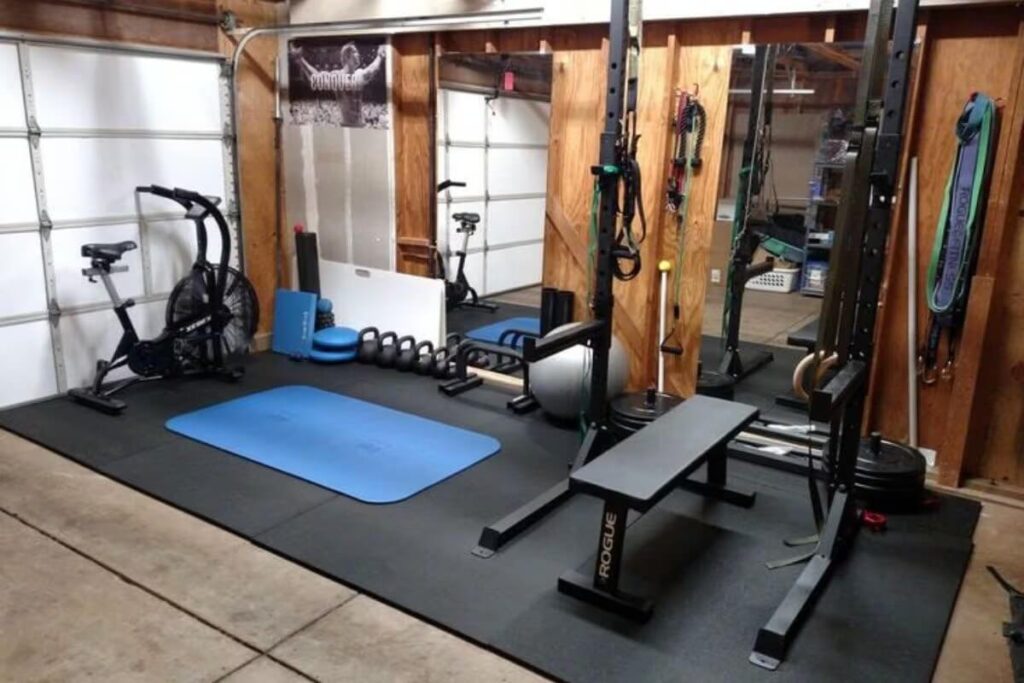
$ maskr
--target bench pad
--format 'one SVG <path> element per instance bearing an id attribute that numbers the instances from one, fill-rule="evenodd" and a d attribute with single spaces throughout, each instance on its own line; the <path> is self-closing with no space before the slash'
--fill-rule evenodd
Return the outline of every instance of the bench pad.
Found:
<path id="1" fill-rule="evenodd" d="M 631 508 L 644 512 L 655 504 L 684 478 L 696 470 L 711 451 L 731 440 L 758 416 L 758 409 L 749 405 L 699 395 L 695 395 L 576 471 L 570 477 L 570 490 L 623 501 Z"/>

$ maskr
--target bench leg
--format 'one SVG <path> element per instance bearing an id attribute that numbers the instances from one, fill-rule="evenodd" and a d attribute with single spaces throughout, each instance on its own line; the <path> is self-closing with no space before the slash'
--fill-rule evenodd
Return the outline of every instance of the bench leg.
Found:
<path id="1" fill-rule="evenodd" d="M 711 451 L 707 458 L 707 480 L 704 482 L 687 479 L 680 484 L 680 488 L 731 504 L 746 508 L 753 507 L 757 493 L 741 491 L 727 486 L 727 444 L 722 444 Z"/>
<path id="2" fill-rule="evenodd" d="M 602 517 L 593 577 L 588 577 L 574 570 L 565 573 L 559 578 L 558 589 L 562 593 L 631 619 L 642 621 L 649 619 L 653 611 L 653 603 L 649 600 L 619 591 L 619 583 L 628 511 L 626 506 L 618 502 L 606 501 Z"/>

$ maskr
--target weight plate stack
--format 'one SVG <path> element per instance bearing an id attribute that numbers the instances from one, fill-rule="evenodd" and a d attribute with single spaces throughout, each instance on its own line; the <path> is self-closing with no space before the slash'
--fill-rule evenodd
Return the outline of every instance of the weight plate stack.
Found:
<path id="1" fill-rule="evenodd" d="M 683 402 L 682 398 L 670 394 L 658 392 L 652 388 L 642 392 L 624 394 L 611 401 L 610 420 L 614 432 L 620 439 L 625 438 L 641 429 L 676 406 Z"/>
<path id="2" fill-rule="evenodd" d="M 854 496 L 874 509 L 885 511 L 897 511 L 914 509 L 922 503 L 925 490 L 926 461 L 920 452 L 908 446 L 883 439 L 876 433 L 861 440 L 855 472 Z M 823 467 L 830 475 L 830 460 L 827 456 L 827 452 L 823 452 Z"/>

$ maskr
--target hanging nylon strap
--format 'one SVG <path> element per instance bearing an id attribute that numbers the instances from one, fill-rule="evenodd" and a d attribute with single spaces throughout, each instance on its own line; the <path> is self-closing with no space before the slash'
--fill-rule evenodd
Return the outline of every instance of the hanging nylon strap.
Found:
<path id="1" fill-rule="evenodd" d="M 943 336 L 948 336 L 948 351 L 942 374 L 945 378 L 951 375 L 960 329 L 963 323 L 970 282 L 981 234 L 996 122 L 994 101 L 982 93 L 973 93 L 967 102 L 956 124 L 958 145 L 952 169 L 947 182 L 926 281 L 927 304 L 931 313 L 927 336 L 919 358 L 919 371 L 926 385 L 934 382 L 940 343 Z"/>

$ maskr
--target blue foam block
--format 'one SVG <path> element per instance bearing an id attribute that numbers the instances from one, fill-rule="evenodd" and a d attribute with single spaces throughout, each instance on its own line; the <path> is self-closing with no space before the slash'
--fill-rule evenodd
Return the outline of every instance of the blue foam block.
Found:
<path id="1" fill-rule="evenodd" d="M 355 349 L 339 351 L 326 350 L 315 348 L 309 353 L 309 360 L 319 363 L 325 363 L 332 364 L 349 362 L 355 359 L 357 355 L 357 351 Z"/>
<path id="2" fill-rule="evenodd" d="M 538 336 L 540 332 L 540 319 L 533 317 L 516 317 L 497 322 L 468 331 L 465 336 L 478 341 L 497 344 L 501 336 L 506 330 L 516 330 L 529 332 Z M 521 347 L 521 339 L 516 346 Z"/>
<path id="3" fill-rule="evenodd" d="M 275 292 L 275 302 L 272 350 L 278 353 L 303 358 L 308 357 L 311 350 L 316 314 L 317 294 L 280 289 Z"/>
<path id="4" fill-rule="evenodd" d="M 345 327 L 331 327 L 316 331 L 313 336 L 313 348 L 328 351 L 333 351 L 354 350 L 358 343 L 358 331 Z"/>
<path id="5" fill-rule="evenodd" d="M 169 430 L 368 503 L 394 503 L 413 496 L 498 452 L 502 444 L 492 437 L 308 386 L 287 386 L 253 394 L 175 417 L 165 424 Z"/>

